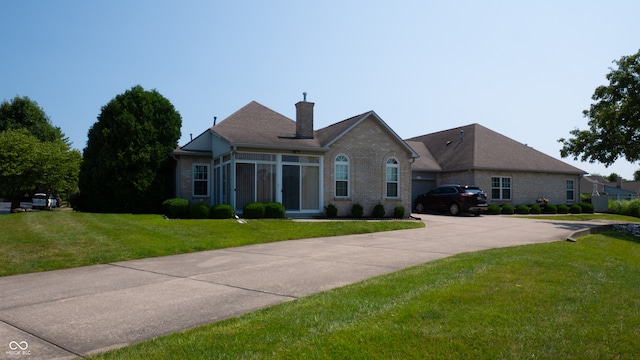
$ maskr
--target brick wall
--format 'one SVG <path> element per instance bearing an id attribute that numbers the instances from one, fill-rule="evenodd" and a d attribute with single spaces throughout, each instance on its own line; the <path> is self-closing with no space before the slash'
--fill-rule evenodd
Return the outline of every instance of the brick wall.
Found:
<path id="1" fill-rule="evenodd" d="M 365 216 L 371 215 L 374 206 L 380 203 L 384 205 L 385 211 L 385 216 L 393 215 L 394 208 L 399 205 L 405 207 L 405 215 L 409 216 L 411 209 L 411 187 L 410 156 L 402 145 L 392 139 L 391 135 L 384 130 L 375 119 L 370 118 L 365 120 L 333 144 L 330 151 L 324 156 L 324 205 L 334 204 L 338 209 L 338 216 L 350 216 L 352 207 L 356 202 L 363 206 Z M 340 154 L 348 156 L 350 168 L 349 198 L 335 198 L 335 169 L 334 165 L 335 157 Z M 386 162 L 389 157 L 395 157 L 399 163 L 399 198 L 386 198 Z"/>
<path id="2" fill-rule="evenodd" d="M 178 165 L 178 184 L 176 197 L 187 199 L 191 202 L 196 202 L 201 201 L 210 204 L 212 199 L 209 197 L 193 197 L 192 185 L 193 167 L 194 163 L 205 164 L 209 164 L 209 171 L 210 183 L 213 179 L 212 176 L 213 169 L 211 163 L 211 157 L 183 156 L 179 158 Z"/>
<path id="3" fill-rule="evenodd" d="M 549 199 L 551 204 L 567 204 L 580 202 L 579 189 L 580 175 L 523 172 L 513 171 L 498 171 L 472 170 L 463 172 L 445 173 L 439 174 L 438 181 L 438 185 L 444 184 L 455 183 L 465 185 L 474 185 L 480 187 L 487 193 L 489 204 L 501 204 L 508 203 L 513 205 L 528 204 L 532 204 L 536 203 L 536 199 L 543 197 Z M 511 177 L 511 200 L 497 200 L 491 198 L 491 178 L 495 176 L 506 177 Z M 570 201 L 566 199 L 567 192 L 566 185 L 566 180 L 574 180 L 574 200 Z"/>

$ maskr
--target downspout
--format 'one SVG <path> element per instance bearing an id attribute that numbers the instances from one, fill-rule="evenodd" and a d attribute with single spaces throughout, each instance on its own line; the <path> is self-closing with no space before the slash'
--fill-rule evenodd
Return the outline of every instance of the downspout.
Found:
<path id="1" fill-rule="evenodd" d="M 179 192 L 180 186 L 180 159 L 174 154 L 172 154 L 172 158 L 177 162 L 175 174 L 175 196 L 177 197 L 181 197 Z"/>

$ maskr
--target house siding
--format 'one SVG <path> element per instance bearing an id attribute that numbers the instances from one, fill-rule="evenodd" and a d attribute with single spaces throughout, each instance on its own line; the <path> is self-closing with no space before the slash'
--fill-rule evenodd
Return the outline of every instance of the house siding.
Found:
<path id="1" fill-rule="evenodd" d="M 365 216 L 371 215 L 374 207 L 378 204 L 384 205 L 386 216 L 393 215 L 394 208 L 399 205 L 404 207 L 406 216 L 411 212 L 411 170 L 410 166 L 411 158 L 405 147 L 392 140 L 388 133 L 372 119 L 367 118 L 331 145 L 324 158 L 324 176 L 323 180 L 325 205 L 332 204 L 338 208 L 338 216 L 350 216 L 353 205 L 357 203 L 363 206 Z M 345 198 L 335 197 L 335 170 L 334 163 L 336 156 L 345 154 L 349 159 L 349 187 L 349 197 Z M 386 198 L 386 162 L 391 156 L 399 161 L 399 193 L 397 198 Z"/>

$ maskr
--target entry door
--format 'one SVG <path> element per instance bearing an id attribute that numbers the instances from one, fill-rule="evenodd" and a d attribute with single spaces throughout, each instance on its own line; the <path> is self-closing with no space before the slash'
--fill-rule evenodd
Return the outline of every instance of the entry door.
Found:
<path id="1" fill-rule="evenodd" d="M 300 165 L 282 165 L 282 180 L 283 184 L 282 189 L 282 200 L 286 211 L 300 211 Z"/>

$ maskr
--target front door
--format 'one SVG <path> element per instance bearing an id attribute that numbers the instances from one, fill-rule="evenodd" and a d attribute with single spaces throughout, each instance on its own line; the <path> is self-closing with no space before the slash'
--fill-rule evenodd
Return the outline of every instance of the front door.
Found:
<path id="1" fill-rule="evenodd" d="M 300 165 L 282 165 L 282 201 L 286 211 L 300 211 Z"/>

